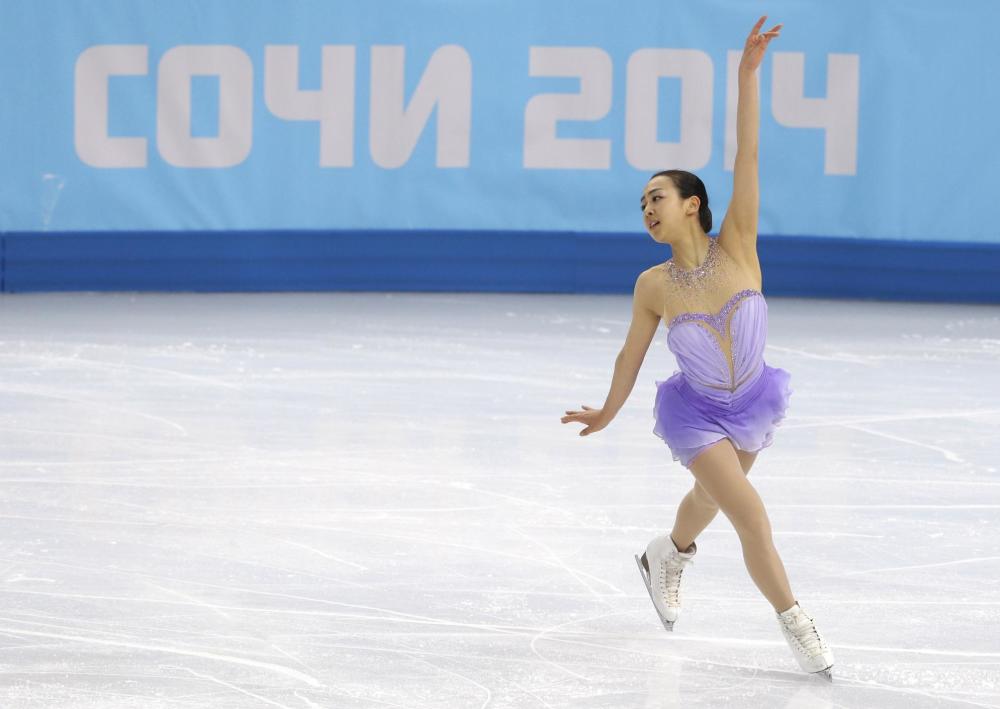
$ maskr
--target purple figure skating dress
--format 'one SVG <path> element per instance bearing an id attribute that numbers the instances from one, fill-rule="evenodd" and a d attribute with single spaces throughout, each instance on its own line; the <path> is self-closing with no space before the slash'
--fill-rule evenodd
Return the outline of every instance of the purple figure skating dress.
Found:
<path id="1" fill-rule="evenodd" d="M 663 312 L 682 312 L 669 320 L 667 342 L 681 369 L 665 381 L 656 381 L 657 391 L 654 407 L 655 432 L 670 448 L 673 458 L 688 467 L 700 452 L 722 439 L 729 438 L 737 449 L 754 452 L 771 445 L 774 429 L 784 417 L 790 394 L 790 374 L 785 370 L 768 366 L 763 359 L 767 326 L 767 305 L 761 292 L 751 288 L 738 289 L 717 312 L 704 312 L 695 309 L 729 292 L 747 279 L 739 267 L 717 243 L 716 238 L 710 238 L 709 252 L 702 266 L 687 271 L 677 268 L 669 260 L 663 267 L 668 281 L 667 300 L 673 299 L 674 307 Z"/>

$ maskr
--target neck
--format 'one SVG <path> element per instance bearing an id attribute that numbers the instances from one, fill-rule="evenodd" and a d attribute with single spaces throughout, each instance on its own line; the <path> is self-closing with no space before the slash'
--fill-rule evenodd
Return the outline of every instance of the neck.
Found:
<path id="1" fill-rule="evenodd" d="M 709 247 L 709 237 L 700 229 L 689 229 L 681 238 L 670 242 L 672 253 L 672 260 L 676 267 L 687 270 L 695 268 L 704 263 Z"/>

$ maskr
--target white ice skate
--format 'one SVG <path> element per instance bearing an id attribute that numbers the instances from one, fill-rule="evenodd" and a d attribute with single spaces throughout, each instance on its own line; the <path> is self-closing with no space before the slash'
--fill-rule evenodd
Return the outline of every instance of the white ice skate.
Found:
<path id="1" fill-rule="evenodd" d="M 833 653 L 819 634 L 815 626 L 814 620 L 804 612 L 797 603 L 786 611 L 776 614 L 784 636 L 801 668 L 807 672 L 820 675 L 832 682 Z"/>
<path id="2" fill-rule="evenodd" d="M 686 565 L 693 563 L 693 557 L 697 550 L 695 542 L 684 552 L 679 552 L 668 533 L 653 539 L 648 545 L 641 558 L 635 554 L 636 562 L 655 609 L 666 629 L 671 632 L 674 624 L 680 615 L 681 603 L 679 587 L 682 573 Z"/>

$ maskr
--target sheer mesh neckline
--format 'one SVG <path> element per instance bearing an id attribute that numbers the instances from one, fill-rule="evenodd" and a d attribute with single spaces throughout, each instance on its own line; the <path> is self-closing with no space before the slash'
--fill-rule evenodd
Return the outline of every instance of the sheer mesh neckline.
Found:
<path id="1" fill-rule="evenodd" d="M 720 332 L 724 329 L 726 319 L 731 309 L 744 298 L 754 295 L 763 295 L 758 289 L 748 288 L 735 293 L 717 312 L 690 312 L 682 313 L 674 317 L 668 325 L 668 329 L 680 323 L 695 320 L 703 320 Z"/>
<path id="2" fill-rule="evenodd" d="M 705 258 L 701 264 L 688 268 L 681 267 L 674 263 L 672 258 L 665 262 L 666 270 L 668 277 L 680 285 L 690 287 L 702 281 L 716 269 L 720 261 L 719 248 L 717 238 L 708 237 L 709 242 Z"/>

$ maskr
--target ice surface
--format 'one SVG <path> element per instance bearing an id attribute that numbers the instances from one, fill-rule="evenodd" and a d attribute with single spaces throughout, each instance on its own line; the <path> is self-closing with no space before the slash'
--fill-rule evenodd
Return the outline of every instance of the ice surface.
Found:
<path id="1" fill-rule="evenodd" d="M 607 429 L 584 439 L 558 419 L 567 408 L 602 405 L 630 314 L 629 296 L 399 294 L 35 295 L 0 298 L 0 451 L 0 708 L 432 708 L 777 707 L 790 709 L 1000 707 L 1000 307 L 771 299 L 768 362 L 792 372 L 794 392 L 788 418 L 749 475 L 765 502 L 795 594 L 837 653 L 834 685 L 800 673 L 767 605 L 747 576 L 736 534 L 722 515 L 700 536 L 697 563 L 684 575 L 685 612 L 672 635 L 663 631 L 632 558 L 668 527 L 692 479 L 652 433 L 653 381 L 676 370 L 660 329 L 626 407 Z"/>

